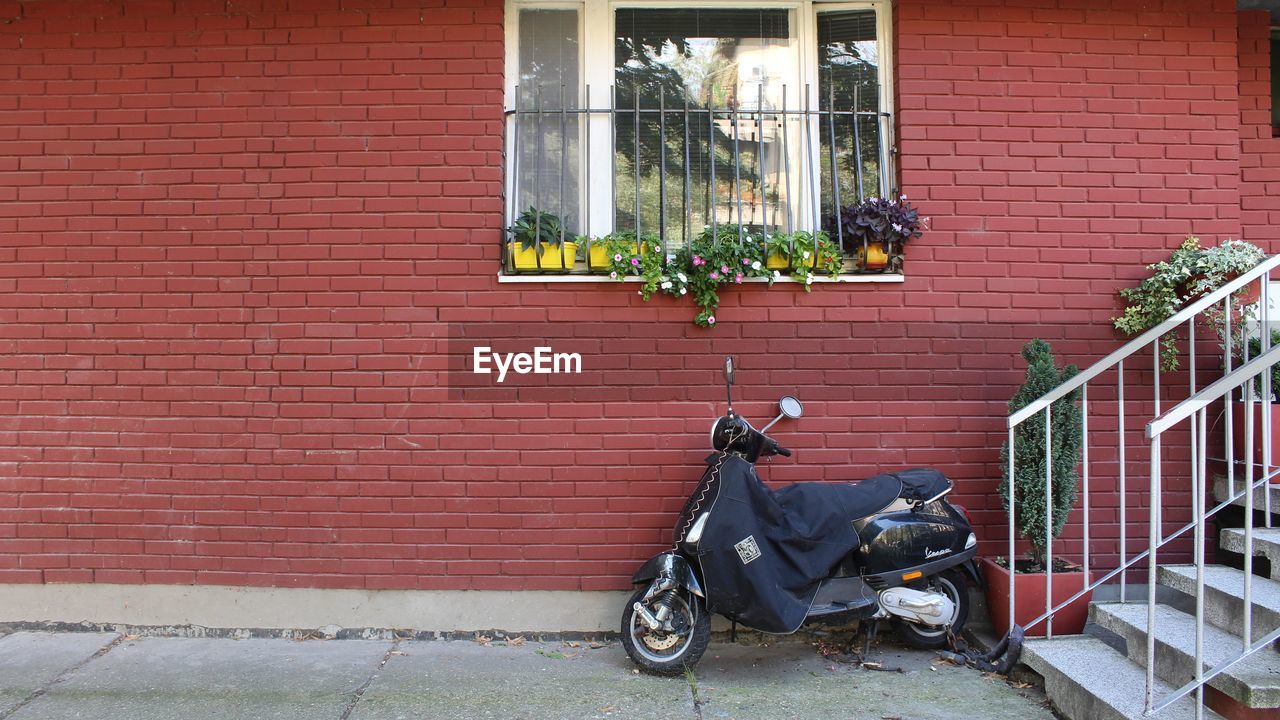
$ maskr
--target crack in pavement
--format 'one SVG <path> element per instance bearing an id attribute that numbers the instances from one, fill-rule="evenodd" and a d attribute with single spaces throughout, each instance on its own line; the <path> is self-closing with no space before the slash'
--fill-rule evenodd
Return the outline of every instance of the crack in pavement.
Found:
<path id="1" fill-rule="evenodd" d="M 685 678 L 690 687 L 692 695 L 694 715 L 697 720 L 702 720 L 703 716 L 702 711 L 702 706 L 707 702 L 699 697 L 697 681 L 696 677 L 691 669 L 687 667 L 685 669 Z"/>
<path id="2" fill-rule="evenodd" d="M 353 697 L 340 716 L 339 720 L 349 720 L 352 713 L 373 681 L 377 678 L 378 674 L 387 663 L 393 655 L 397 654 L 400 640 L 398 639 L 393 642 L 391 646 L 387 651 L 378 665 L 364 682 L 356 690 Z M 4 720 L 4 716 L 0 716 L 0 720 Z"/>
<path id="3" fill-rule="evenodd" d="M 20 702 L 7 710 L 0 711 L 0 720 L 5 720 L 11 717 L 20 710 L 48 692 L 53 686 L 62 681 L 72 673 L 84 667 L 94 660 L 105 655 L 125 640 L 126 636 L 122 633 L 109 643 L 97 650 L 94 654 L 67 668 L 39 688 L 35 690 Z"/>

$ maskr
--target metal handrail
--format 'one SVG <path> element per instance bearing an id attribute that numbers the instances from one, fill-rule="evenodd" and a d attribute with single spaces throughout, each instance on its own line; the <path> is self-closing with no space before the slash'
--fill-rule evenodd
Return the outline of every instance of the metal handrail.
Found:
<path id="1" fill-rule="evenodd" d="M 1275 345 L 1269 350 L 1252 359 L 1185 400 L 1150 422 L 1146 427 L 1146 439 L 1153 439 L 1178 423 L 1184 420 L 1235 389 L 1265 372 L 1273 365 L 1280 361 L 1280 345 Z"/>
<path id="2" fill-rule="evenodd" d="M 1224 298 L 1242 288 L 1280 266 L 1280 254 L 1267 259 L 1252 269 L 1197 300 L 1166 320 L 1133 339 L 1088 368 L 1008 417 L 1007 427 L 1013 429 L 1026 420 L 1085 384 L 1090 380 L 1157 340 L 1168 331 L 1193 318 Z"/>

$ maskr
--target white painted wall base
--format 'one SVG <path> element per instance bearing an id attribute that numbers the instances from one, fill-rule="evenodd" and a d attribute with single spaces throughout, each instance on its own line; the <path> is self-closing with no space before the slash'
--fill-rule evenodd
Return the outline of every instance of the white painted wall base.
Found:
<path id="1" fill-rule="evenodd" d="M 0 623 L 79 623 L 139 626 L 276 629 L 313 629 L 334 626 L 345 628 L 379 628 L 442 632 L 492 630 L 519 632 L 617 632 L 626 592 L 574 591 L 424 591 L 320 589 L 166 585 L 65 584 L 0 584 Z"/>

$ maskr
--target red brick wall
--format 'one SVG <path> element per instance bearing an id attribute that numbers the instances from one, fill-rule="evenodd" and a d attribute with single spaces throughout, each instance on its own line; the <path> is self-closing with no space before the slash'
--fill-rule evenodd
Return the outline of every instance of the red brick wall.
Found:
<path id="1" fill-rule="evenodd" d="M 1280 138 L 1274 137 L 1271 122 L 1270 35 L 1271 15 L 1265 11 L 1239 12 L 1239 39 L 1241 146 L 1241 219 L 1244 238 L 1258 244 L 1280 242 Z"/>
<path id="2" fill-rule="evenodd" d="M 897 84 L 903 189 L 933 220 L 933 230 L 909 248 L 905 284 L 824 286 L 807 296 L 792 286 L 728 293 L 715 331 L 692 328 L 687 307 L 636 298 L 631 285 L 498 285 L 502 115 L 502 3 L 497 0 L 439 0 L 391 10 L 387 1 L 169 2 L 0 2 L 0 118 L 0 582 L 80 581 L 470 589 L 619 589 L 639 560 L 659 548 L 705 453 L 705 427 L 723 406 L 715 369 L 727 351 L 740 357 L 739 409 L 759 419 L 783 391 L 805 399 L 807 417 L 776 432 L 798 455 L 762 470 L 770 481 L 850 479 L 906 465 L 935 465 L 955 477 L 985 541 L 1002 541 L 1004 518 L 994 493 L 1005 403 L 1023 373 L 1015 353 L 1033 335 L 1054 341 L 1065 360 L 1085 364 L 1117 346 L 1108 326 L 1115 291 L 1190 231 L 1213 240 L 1242 232 L 1234 4 L 1230 2 L 1092 3 L 1109 8 L 897 2 Z M 443 355 L 450 335 L 506 333 L 583 343 L 587 374 L 571 385 L 449 389 Z"/>

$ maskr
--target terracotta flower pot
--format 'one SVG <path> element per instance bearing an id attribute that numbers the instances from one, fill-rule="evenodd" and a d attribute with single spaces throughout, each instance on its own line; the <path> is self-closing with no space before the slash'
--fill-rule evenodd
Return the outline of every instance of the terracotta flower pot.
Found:
<path id="1" fill-rule="evenodd" d="M 998 636 L 1002 636 L 1009 630 L 1009 611 L 1011 582 L 1016 584 L 1016 605 L 1014 613 L 1015 622 L 1024 626 L 1045 612 L 1046 573 L 1012 573 L 989 558 L 983 558 L 982 565 L 987 584 L 986 599 L 993 626 Z M 1053 616 L 1054 635 L 1069 635 L 1082 633 L 1093 591 L 1089 591 Z M 1086 585 L 1084 572 L 1055 572 L 1053 576 L 1052 605 L 1056 606 L 1072 597 Z M 1043 621 L 1026 632 L 1028 637 L 1045 636 L 1047 621 Z"/>
<path id="2" fill-rule="evenodd" d="M 1238 462 L 1245 460 L 1245 404 L 1234 400 L 1232 407 L 1233 459 Z M 1252 461 L 1259 464 L 1263 462 L 1263 403 L 1256 400 L 1253 405 L 1253 450 Z M 1272 401 L 1270 408 L 1271 461 L 1273 465 L 1280 463 L 1280 402 Z"/>

